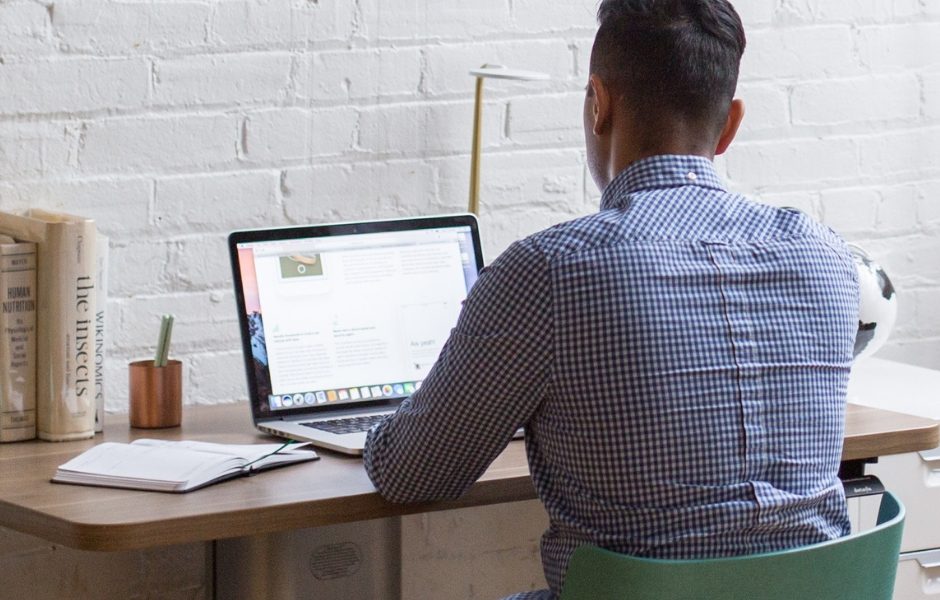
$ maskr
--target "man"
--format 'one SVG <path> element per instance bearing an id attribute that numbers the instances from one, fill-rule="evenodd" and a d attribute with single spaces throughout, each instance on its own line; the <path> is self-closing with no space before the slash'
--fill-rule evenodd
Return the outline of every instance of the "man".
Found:
<path id="1" fill-rule="evenodd" d="M 603 195 L 599 213 L 550 228 L 512 245 L 483 274 L 469 294 L 458 323 L 423 386 L 393 417 L 371 430 L 365 454 L 366 470 L 381 493 L 394 502 L 408 502 L 457 497 L 472 485 L 523 424 L 532 479 L 551 520 L 542 540 L 542 560 L 550 590 L 537 597 L 554 598 L 562 588 L 568 559 L 577 546 L 590 543 L 633 555 L 672 558 L 715 557 L 779 550 L 843 536 L 850 528 L 838 474 L 846 393 L 857 321 L 858 294 L 855 268 L 841 239 L 797 211 L 760 205 L 725 190 L 710 161 L 729 146 L 743 115 L 743 104 L 733 98 L 745 38 L 739 17 L 727 0 L 605 0 L 600 4 L 584 107 L 588 166 Z"/>

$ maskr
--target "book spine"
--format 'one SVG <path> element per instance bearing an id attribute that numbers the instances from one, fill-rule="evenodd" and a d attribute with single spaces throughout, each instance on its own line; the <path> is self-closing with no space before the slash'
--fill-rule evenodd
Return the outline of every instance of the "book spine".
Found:
<path id="1" fill-rule="evenodd" d="M 37 297 L 36 280 L 36 244 L 26 242 L 0 244 L 0 442 L 10 442 L 36 438 L 36 301 Z"/>
<path id="2" fill-rule="evenodd" d="M 96 277 L 96 291 L 95 348 L 95 399 L 96 403 L 95 420 L 95 432 L 102 432 L 103 428 L 105 412 L 105 364 L 108 337 L 106 311 L 108 283 L 109 239 L 105 236 L 98 234 L 96 252 L 97 268 Z"/>
<path id="3" fill-rule="evenodd" d="M 37 433 L 40 438 L 49 441 L 62 441 L 88 438 L 94 436 L 95 401 L 94 396 L 95 242 L 94 221 L 49 223 L 45 249 L 39 256 L 40 324 L 37 400 Z"/>

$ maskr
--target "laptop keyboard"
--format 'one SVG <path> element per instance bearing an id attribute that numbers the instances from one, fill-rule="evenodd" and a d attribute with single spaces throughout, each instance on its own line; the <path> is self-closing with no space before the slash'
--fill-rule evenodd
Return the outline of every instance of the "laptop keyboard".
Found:
<path id="1" fill-rule="evenodd" d="M 321 430 L 336 434 L 344 434 L 361 432 L 366 431 L 375 424 L 385 419 L 389 415 L 381 414 L 373 415 L 352 417 L 323 421 L 303 422 L 301 425 L 315 429 Z"/>

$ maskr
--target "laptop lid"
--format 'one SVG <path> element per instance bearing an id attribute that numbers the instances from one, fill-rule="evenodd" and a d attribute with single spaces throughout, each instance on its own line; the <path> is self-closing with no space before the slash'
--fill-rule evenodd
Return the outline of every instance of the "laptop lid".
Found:
<path id="1" fill-rule="evenodd" d="M 229 234 L 229 246 L 252 414 L 255 423 L 275 419 L 295 419 L 351 409 L 393 407 L 419 387 L 432 366 L 457 319 L 463 301 L 483 266 L 477 222 L 471 214 L 238 231 Z"/>

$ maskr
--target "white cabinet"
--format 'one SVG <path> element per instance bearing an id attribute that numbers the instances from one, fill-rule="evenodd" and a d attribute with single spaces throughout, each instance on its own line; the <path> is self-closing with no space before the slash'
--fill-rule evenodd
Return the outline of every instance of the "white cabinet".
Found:
<path id="1" fill-rule="evenodd" d="M 887 488 L 898 496 L 907 510 L 894 595 L 894 600 L 940 599 L 940 448 L 929 451 L 881 457 L 877 463 L 866 466 L 866 473 L 878 476 Z M 849 402 L 940 420 L 940 371 L 931 370 L 877 359 L 869 359 L 862 362 L 854 369 L 849 389 Z M 864 499 L 854 505 L 861 525 L 873 524 L 876 518 L 878 503 Z"/>

